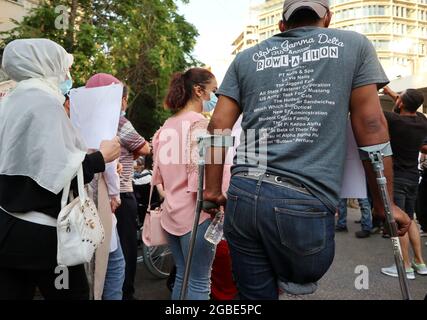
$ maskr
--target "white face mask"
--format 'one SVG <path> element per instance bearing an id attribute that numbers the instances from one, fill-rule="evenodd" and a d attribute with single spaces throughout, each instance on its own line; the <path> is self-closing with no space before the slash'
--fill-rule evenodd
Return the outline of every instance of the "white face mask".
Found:
<path id="1" fill-rule="evenodd" d="M 216 97 L 215 93 L 211 92 L 210 96 L 210 100 L 206 101 L 204 99 L 203 104 L 203 112 L 207 112 L 208 113 L 212 112 L 215 108 L 217 104 L 218 100 L 217 95 Z"/>

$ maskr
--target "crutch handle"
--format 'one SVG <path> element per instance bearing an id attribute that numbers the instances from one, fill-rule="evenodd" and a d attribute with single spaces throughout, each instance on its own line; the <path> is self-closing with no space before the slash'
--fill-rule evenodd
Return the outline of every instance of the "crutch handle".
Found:
<path id="1" fill-rule="evenodd" d="M 202 206 L 204 211 L 209 211 L 215 209 L 219 209 L 219 206 L 215 203 L 208 201 L 204 201 Z"/>

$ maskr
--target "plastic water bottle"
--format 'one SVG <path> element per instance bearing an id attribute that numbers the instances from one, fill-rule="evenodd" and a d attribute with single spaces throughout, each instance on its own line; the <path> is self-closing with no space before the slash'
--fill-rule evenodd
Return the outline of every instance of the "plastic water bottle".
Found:
<path id="1" fill-rule="evenodd" d="M 215 218 L 209 227 L 205 234 L 205 240 L 215 245 L 217 245 L 222 241 L 223 237 L 224 213 L 222 212 L 218 212 Z"/>

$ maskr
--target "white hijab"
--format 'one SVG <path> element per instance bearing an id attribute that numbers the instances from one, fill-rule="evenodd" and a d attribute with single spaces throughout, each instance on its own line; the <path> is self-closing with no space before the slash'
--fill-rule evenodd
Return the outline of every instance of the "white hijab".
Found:
<path id="1" fill-rule="evenodd" d="M 75 175 L 85 157 L 87 150 L 83 141 L 72 125 L 64 109 L 63 104 L 65 100 L 59 89 L 60 83 L 65 80 L 73 61 L 72 56 L 66 52 L 64 48 L 52 41 L 45 39 L 15 40 L 7 45 L 4 51 L 2 67 L 12 80 L 18 82 L 16 88 L 0 102 L 0 175 L 17 176 L 25 176 L 30 178 L 43 188 L 58 195 L 64 187 Z"/>

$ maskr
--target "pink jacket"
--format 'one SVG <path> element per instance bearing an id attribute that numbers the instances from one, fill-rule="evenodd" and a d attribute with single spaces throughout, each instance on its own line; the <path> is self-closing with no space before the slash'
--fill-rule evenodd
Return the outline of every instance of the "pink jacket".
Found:
<path id="1" fill-rule="evenodd" d="M 156 134 L 153 139 L 154 167 L 152 185 L 163 185 L 165 192 L 165 201 L 162 206 L 163 211 L 162 222 L 162 227 L 169 233 L 176 236 L 182 236 L 190 232 L 192 228 L 194 220 L 196 206 L 198 179 L 198 172 L 197 165 L 198 157 L 196 136 L 206 132 L 208 121 L 201 114 L 192 112 L 173 117 L 167 120 L 164 125 Z M 201 224 L 210 218 L 210 214 L 202 213 L 199 223 Z"/>

